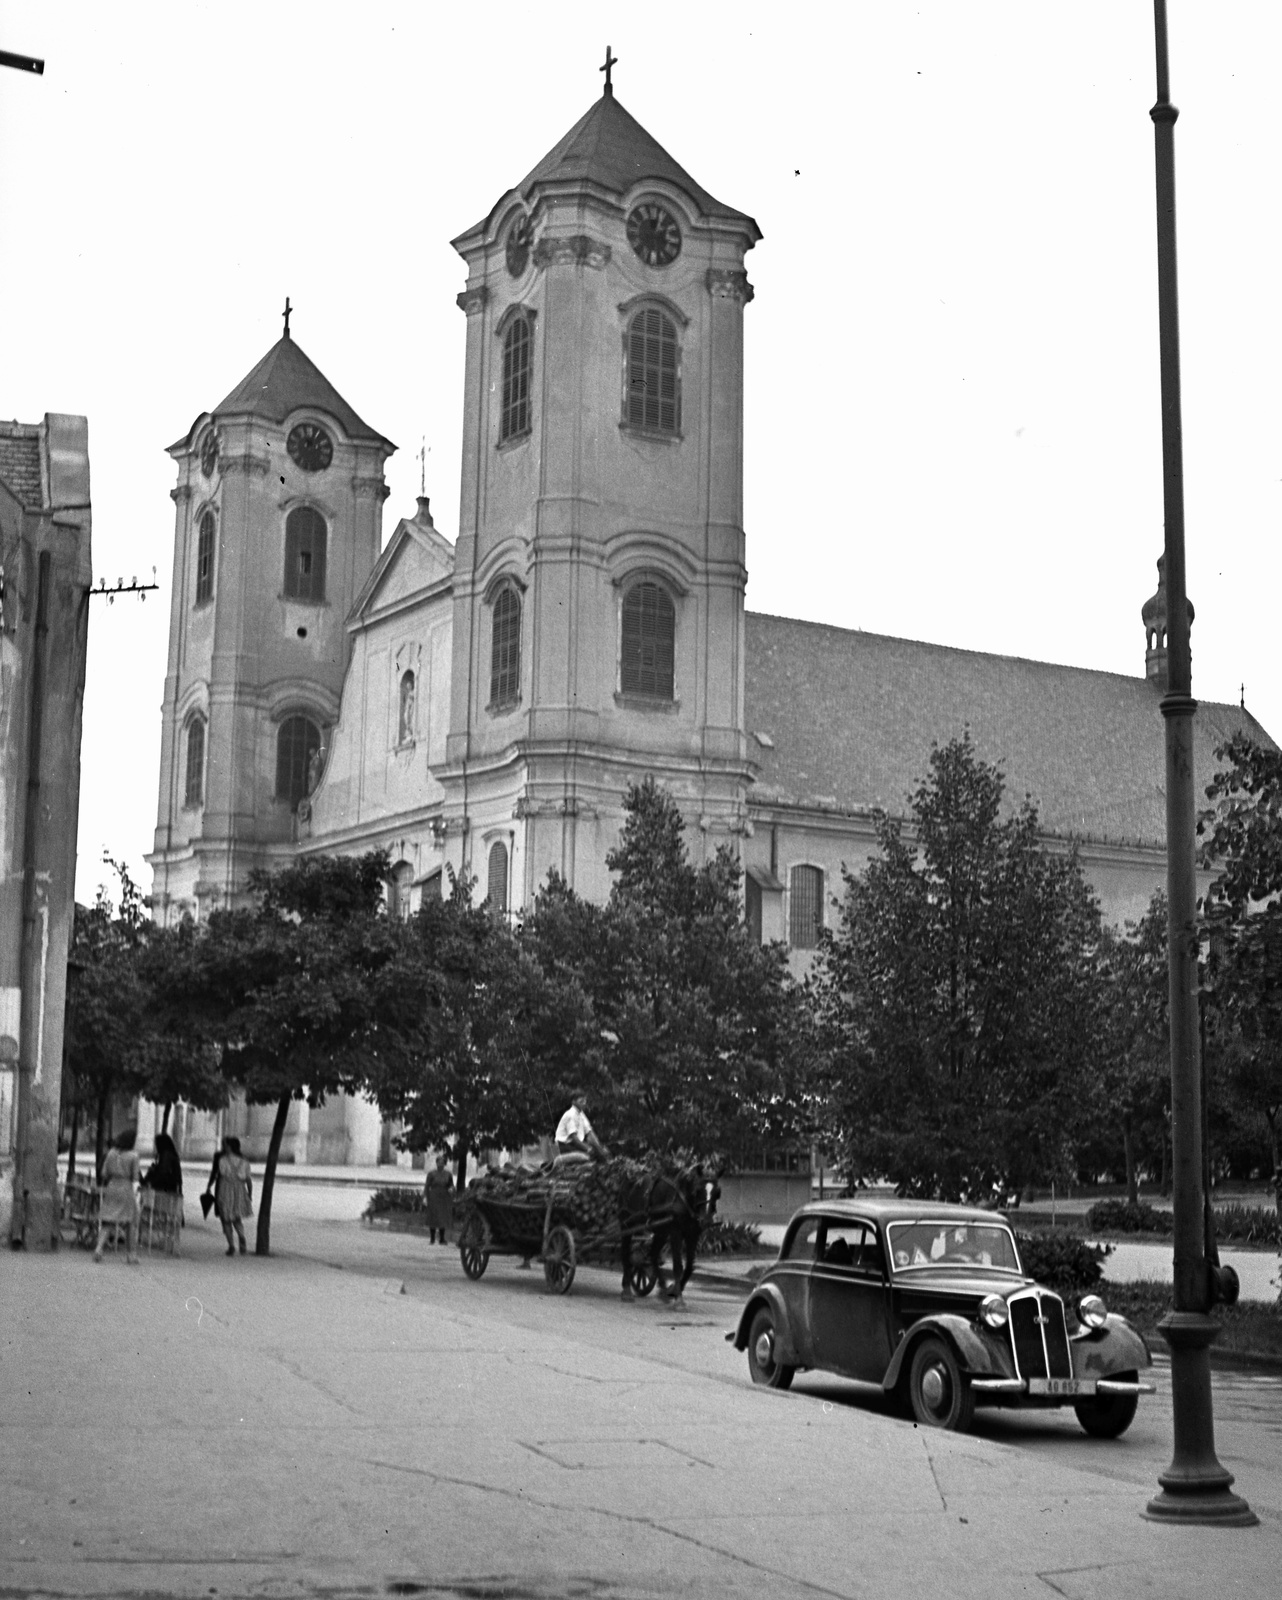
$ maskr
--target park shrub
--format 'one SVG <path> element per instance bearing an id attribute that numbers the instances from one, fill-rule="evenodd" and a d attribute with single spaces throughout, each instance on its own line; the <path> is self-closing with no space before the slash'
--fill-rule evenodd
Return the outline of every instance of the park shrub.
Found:
<path id="1" fill-rule="evenodd" d="M 375 1190 L 371 1195 L 363 1214 L 366 1219 L 391 1214 L 419 1213 L 425 1211 L 425 1198 L 423 1190 L 415 1186 L 403 1185 L 392 1185 Z"/>
<path id="2" fill-rule="evenodd" d="M 1171 1234 L 1173 1227 L 1172 1213 L 1155 1208 L 1143 1202 L 1133 1204 L 1121 1199 L 1106 1199 L 1096 1203 L 1087 1214 L 1087 1223 L 1095 1231 L 1128 1234 Z"/>
<path id="3" fill-rule="evenodd" d="M 1079 1235 L 1066 1232 L 1016 1234 L 1024 1272 L 1047 1287 L 1065 1295 L 1084 1292 L 1095 1287 L 1103 1276 L 1103 1261 L 1111 1247 L 1091 1244 Z"/>
<path id="4" fill-rule="evenodd" d="M 1282 1221 L 1274 1207 L 1231 1205 L 1214 1209 L 1217 1240 L 1282 1246 Z"/>
<path id="5" fill-rule="evenodd" d="M 696 1254 L 700 1256 L 752 1253 L 760 1248 L 760 1229 L 755 1225 L 715 1218 L 713 1222 L 700 1234 Z"/>

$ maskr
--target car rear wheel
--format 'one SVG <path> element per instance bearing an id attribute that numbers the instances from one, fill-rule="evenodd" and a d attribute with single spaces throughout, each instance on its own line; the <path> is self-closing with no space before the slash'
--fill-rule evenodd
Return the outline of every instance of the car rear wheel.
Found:
<path id="1" fill-rule="evenodd" d="M 750 1374 L 754 1383 L 785 1390 L 790 1386 L 796 1371 L 795 1367 L 779 1363 L 776 1355 L 777 1337 L 774 1312 L 764 1307 L 755 1314 L 750 1327 L 747 1349 Z"/>
<path id="2" fill-rule="evenodd" d="M 1136 1415 L 1138 1404 L 1138 1394 L 1116 1394 L 1100 1396 L 1079 1402 L 1074 1408 L 1078 1420 L 1083 1429 L 1092 1437 L 1110 1439 L 1120 1437 L 1128 1428 Z M 1135 1381 L 1139 1375 L 1135 1371 L 1115 1375 L 1121 1380 Z"/>
<path id="3" fill-rule="evenodd" d="M 950 1346 L 939 1338 L 926 1338 L 914 1350 L 909 1373 L 909 1393 L 914 1416 L 920 1425 L 959 1431 L 968 1431 L 973 1419 L 974 1395 Z"/>

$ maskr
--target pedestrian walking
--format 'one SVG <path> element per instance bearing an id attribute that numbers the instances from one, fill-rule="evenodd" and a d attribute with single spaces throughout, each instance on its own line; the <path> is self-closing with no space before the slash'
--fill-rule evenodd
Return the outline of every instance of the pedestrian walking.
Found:
<path id="1" fill-rule="evenodd" d="M 126 1225 L 127 1264 L 138 1264 L 137 1244 L 139 1209 L 136 1187 L 140 1178 L 140 1161 L 134 1149 L 137 1129 L 129 1128 L 116 1139 L 104 1161 L 100 1199 L 98 1236 L 93 1258 L 95 1262 L 101 1262 L 106 1228 Z"/>
<path id="2" fill-rule="evenodd" d="M 247 1253 L 247 1245 L 242 1219 L 252 1216 L 252 1178 L 250 1164 L 241 1154 L 239 1138 L 229 1137 L 223 1140 L 223 1149 L 215 1161 L 215 1205 L 228 1245 L 226 1253 L 230 1256 L 236 1255 L 236 1239 L 241 1254 Z"/>
<path id="3" fill-rule="evenodd" d="M 437 1154 L 435 1167 L 428 1175 L 425 1182 L 425 1199 L 428 1221 L 430 1243 L 438 1242 L 443 1245 L 448 1243 L 447 1233 L 452 1224 L 453 1194 L 453 1180 L 447 1166 L 445 1154 Z"/>
<path id="4" fill-rule="evenodd" d="M 149 1240 L 154 1243 L 158 1235 L 177 1252 L 179 1232 L 184 1223 L 182 1170 L 176 1143 L 167 1132 L 161 1131 L 155 1137 L 155 1159 L 143 1178 L 143 1188 L 150 1193 L 143 1196 L 144 1218 L 150 1225 Z"/>

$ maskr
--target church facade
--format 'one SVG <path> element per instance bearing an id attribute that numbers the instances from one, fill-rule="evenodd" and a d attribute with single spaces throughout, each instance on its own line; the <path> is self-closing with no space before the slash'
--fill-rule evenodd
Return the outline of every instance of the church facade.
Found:
<path id="1" fill-rule="evenodd" d="M 382 545 L 383 467 L 394 446 L 360 419 L 287 333 L 240 385 L 170 449 L 178 468 L 174 577 L 152 901 L 163 922 L 237 902 L 249 871 L 310 852 L 390 851 L 389 904 L 402 915 L 463 877 L 501 914 L 519 913 L 554 869 L 587 898 L 605 898 L 627 782 L 651 773 L 678 799 L 696 860 L 728 844 L 744 865 L 745 916 L 759 938 L 785 940 L 800 971 L 834 910 L 843 868 L 858 872 L 874 845 L 873 810 L 903 813 L 932 748 L 968 729 L 980 755 L 1004 767 L 1011 795 L 1036 801 L 1047 841 L 1078 847 L 1110 920 L 1139 917 L 1165 878 L 1164 743 L 1158 704 L 1165 674 L 1165 591 L 1144 606 L 1145 673 L 1133 678 L 889 638 L 749 612 L 742 496 L 743 317 L 753 295 L 744 260 L 761 236 L 753 219 L 711 197 L 624 109 L 607 91 L 529 174 L 454 242 L 468 273 L 457 303 L 467 320 L 460 528 L 452 543 L 435 528 L 426 497 Z M 299 1116 L 291 1131 L 294 1159 L 373 1161 L 388 1145 L 373 1108 L 343 1101 Z M 1214 748 L 1239 727 L 1266 737 L 1242 707 L 1202 704 L 1194 725 L 1199 783 L 1214 769 Z M 237 1130 L 257 1139 L 253 1114 L 240 1108 Z"/>

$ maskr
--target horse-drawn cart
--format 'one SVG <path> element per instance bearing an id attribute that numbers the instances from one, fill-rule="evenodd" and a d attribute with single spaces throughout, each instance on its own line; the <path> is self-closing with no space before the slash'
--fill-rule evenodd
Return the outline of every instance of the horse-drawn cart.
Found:
<path id="1" fill-rule="evenodd" d="M 492 1254 L 517 1256 L 527 1265 L 536 1258 L 542 1262 L 546 1284 L 553 1293 L 564 1294 L 572 1287 L 578 1262 L 613 1263 L 624 1258 L 624 1218 L 603 1216 L 599 1207 L 584 1208 L 579 1186 L 572 1180 L 551 1179 L 544 1185 L 530 1185 L 523 1198 L 502 1199 L 491 1193 L 469 1193 L 464 1203 L 464 1215 L 459 1236 L 460 1257 L 464 1272 L 472 1281 L 482 1278 Z M 640 1295 L 649 1295 L 657 1280 L 657 1268 L 651 1254 L 652 1229 L 644 1217 L 628 1228 L 631 1288 Z"/>

